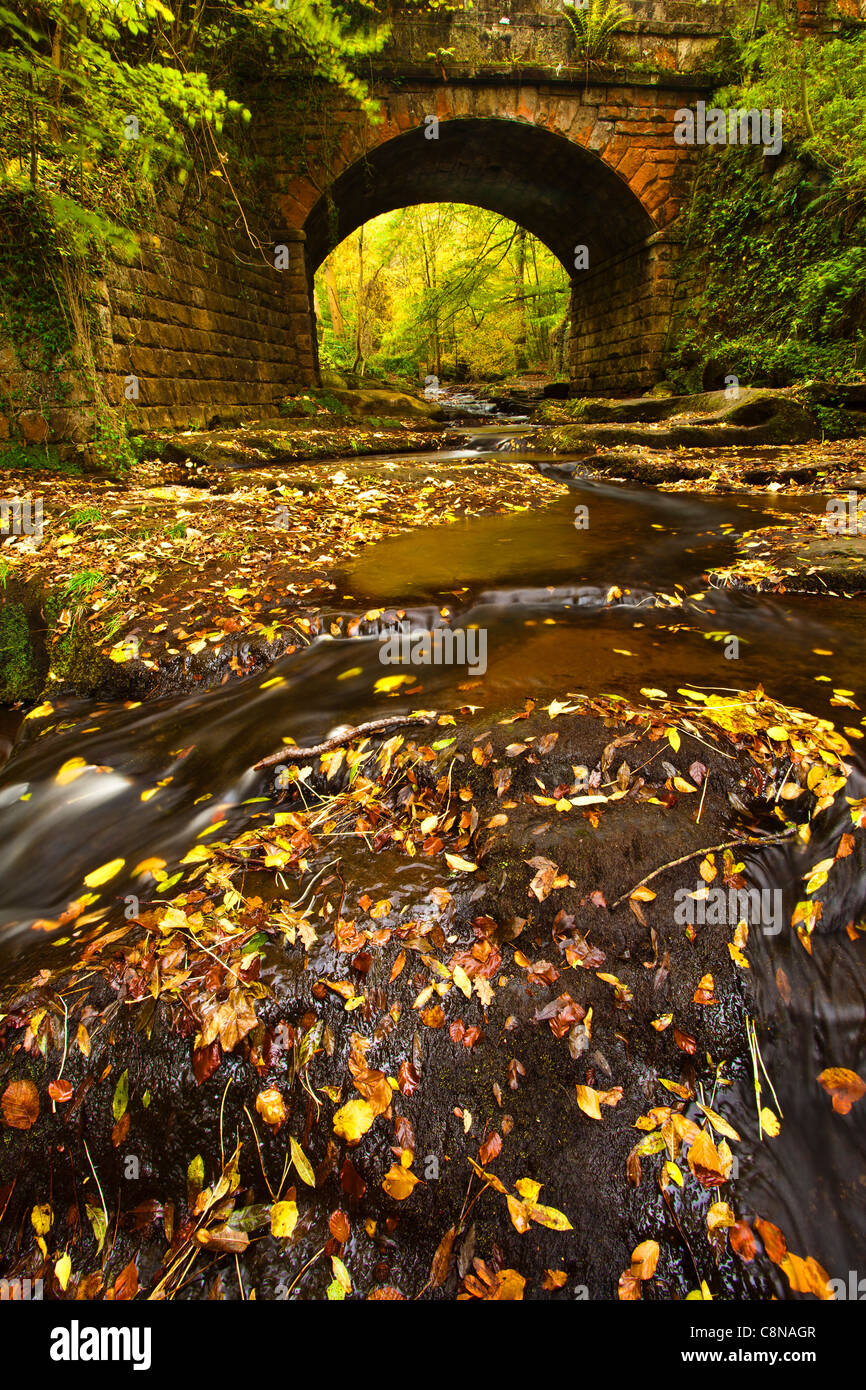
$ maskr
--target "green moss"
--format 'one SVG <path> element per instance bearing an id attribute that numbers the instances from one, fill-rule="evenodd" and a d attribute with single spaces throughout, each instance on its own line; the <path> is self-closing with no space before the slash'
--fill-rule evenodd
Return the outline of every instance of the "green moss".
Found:
<path id="1" fill-rule="evenodd" d="M 104 677 L 104 658 L 95 646 L 85 625 L 74 618 L 68 630 L 58 635 L 55 630 L 59 616 L 64 606 L 65 595 L 51 595 L 45 602 L 46 642 L 49 662 L 48 681 L 55 685 L 71 686 L 78 690 L 92 691 L 98 688 Z"/>
<path id="2" fill-rule="evenodd" d="M 26 611 L 23 603 L 7 599 L 0 607 L 0 703 L 35 700 L 38 696 L 43 685 L 35 653 Z"/>
<path id="3" fill-rule="evenodd" d="M 866 221 L 861 208 L 827 202 L 826 175 L 804 157 L 787 157 L 771 170 L 758 150 L 709 148 L 702 155 L 685 221 L 686 235 L 679 266 L 680 286 L 664 364 L 679 391 L 691 392 L 732 372 L 744 385 L 783 386 L 810 379 L 849 378 L 862 373 L 866 343 L 863 314 L 866 303 Z"/>
<path id="4" fill-rule="evenodd" d="M 29 446 L 21 444 L 13 444 L 0 450 L 0 467 L 30 471 L 45 471 L 56 472 L 71 476 L 80 476 L 82 470 L 73 460 L 61 460 L 56 449 L 51 446 Z"/>

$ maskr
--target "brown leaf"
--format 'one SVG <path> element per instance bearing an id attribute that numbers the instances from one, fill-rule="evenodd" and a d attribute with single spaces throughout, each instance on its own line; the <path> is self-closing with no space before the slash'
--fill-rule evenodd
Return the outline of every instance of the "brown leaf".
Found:
<path id="1" fill-rule="evenodd" d="M 502 1148 L 502 1140 L 501 1136 L 498 1132 L 494 1132 L 480 1147 L 480 1160 L 482 1164 L 486 1166 L 490 1161 L 498 1156 Z"/>
<path id="2" fill-rule="evenodd" d="M 345 1244 L 349 1239 L 351 1231 L 348 1215 L 339 1209 L 332 1212 L 329 1218 L 329 1229 L 332 1236 L 342 1244 Z"/>
<path id="3" fill-rule="evenodd" d="M 124 1143 L 128 1135 L 130 1127 L 131 1118 L 128 1110 L 121 1117 L 119 1121 L 113 1126 L 111 1138 L 113 1147 L 117 1148 Z"/>
<path id="4" fill-rule="evenodd" d="M 366 1191 L 366 1183 L 348 1156 L 344 1161 L 340 1171 L 340 1182 L 343 1192 L 358 1201 L 362 1199 Z"/>
<path id="5" fill-rule="evenodd" d="M 761 1218 L 756 1218 L 755 1225 L 763 1243 L 768 1257 L 773 1263 L 781 1264 L 787 1252 L 786 1240 L 782 1232 L 773 1224 Z"/>
<path id="6" fill-rule="evenodd" d="M 622 1301 L 636 1301 L 641 1299 L 641 1282 L 629 1271 L 624 1271 L 620 1277 L 618 1287 L 618 1298 Z"/>
<path id="7" fill-rule="evenodd" d="M 213 1075 L 220 1065 L 222 1057 L 222 1050 L 219 1040 L 215 1039 L 211 1044 L 194 1050 L 192 1061 L 193 1071 L 197 1084 L 201 1085 Z"/>
<path id="8" fill-rule="evenodd" d="M 400 1092 L 407 1096 L 413 1095 L 420 1085 L 420 1078 L 417 1069 L 411 1061 L 405 1059 L 401 1064 L 398 1073 L 398 1084 Z"/>
<path id="9" fill-rule="evenodd" d="M 114 1283 L 113 1290 L 114 1299 L 118 1301 L 127 1301 L 133 1299 L 137 1295 L 139 1287 L 138 1269 L 133 1259 L 118 1275 Z"/>
<path id="10" fill-rule="evenodd" d="M 453 1246 L 456 1236 L 456 1226 L 451 1226 L 442 1238 L 438 1246 L 432 1262 L 430 1278 L 430 1286 L 434 1288 L 441 1287 L 447 1276 L 450 1264 Z"/>
<path id="11" fill-rule="evenodd" d="M 8 1127 L 21 1130 L 28 1130 L 37 1120 L 40 1108 L 38 1091 L 34 1083 L 28 1080 L 10 1082 L 3 1094 L 0 1106 L 4 1122 Z"/>
<path id="12" fill-rule="evenodd" d="M 59 1103 L 68 1102 L 72 1097 L 74 1088 L 70 1081 L 63 1079 L 58 1079 L 50 1083 L 48 1088 L 49 1096 L 52 1100 Z"/>
<path id="13" fill-rule="evenodd" d="M 756 1257 L 757 1247 L 753 1232 L 747 1222 L 741 1218 L 729 1229 L 729 1238 L 732 1249 L 745 1262 L 750 1262 Z"/>
<path id="14" fill-rule="evenodd" d="M 249 1235 L 244 1231 L 225 1226 L 214 1230 L 199 1230 L 196 1234 L 196 1242 L 206 1249 L 231 1254 L 241 1253 L 250 1245 Z"/>

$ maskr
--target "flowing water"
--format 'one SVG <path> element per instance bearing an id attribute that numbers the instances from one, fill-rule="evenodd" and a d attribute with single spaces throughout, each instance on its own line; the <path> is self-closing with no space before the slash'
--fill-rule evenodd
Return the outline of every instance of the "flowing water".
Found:
<path id="1" fill-rule="evenodd" d="M 366 550 L 344 573 L 335 616 L 397 606 L 418 626 L 476 627 L 486 634 L 486 670 L 469 675 L 465 667 L 418 667 L 423 694 L 392 698 L 372 692 L 383 672 L 374 622 L 349 639 L 320 638 L 304 651 L 279 661 L 262 677 L 129 708 L 71 699 L 61 708 L 63 725 L 43 739 L 21 733 L 0 776 L 0 963 L 33 948 L 32 921 L 59 916 L 90 870 L 118 857 L 131 866 L 154 854 L 173 862 L 198 839 L 239 833 L 262 806 L 274 779 L 250 768 L 289 735 L 300 745 L 317 742 L 336 726 L 416 708 L 479 707 L 479 719 L 572 692 L 638 694 L 640 686 L 751 688 L 761 683 L 773 697 L 845 724 L 859 723 L 859 712 L 830 705 L 833 687 L 846 687 L 863 706 L 864 601 L 749 594 L 706 586 L 704 569 L 733 555 L 732 532 L 768 523 L 769 510 L 805 505 L 742 495 L 665 494 L 623 484 L 575 481 L 547 509 L 467 520 L 390 539 Z M 839 1278 L 863 1264 L 866 1236 L 866 1145 L 857 1106 L 849 1117 L 835 1116 L 814 1078 L 827 1065 L 861 1070 L 866 1041 L 866 978 L 862 947 L 837 928 L 865 914 L 866 885 L 848 875 L 837 911 L 825 912 L 825 930 L 809 959 L 790 930 L 750 942 L 755 1011 L 764 1031 L 764 1057 L 785 1111 L 784 1164 L 765 1143 L 741 1167 L 738 1191 L 760 1212 L 770 1190 L 782 1199 L 790 1248 L 815 1255 Z M 792 902 L 799 867 L 780 850 L 767 852 L 754 873 L 767 884 L 784 884 Z M 845 821 L 838 819 L 814 836 L 811 863 L 837 842 Z M 54 781 L 59 767 L 73 756 L 85 759 L 89 770 L 65 787 Z M 734 1116 L 753 1107 L 753 1097 L 738 1090 L 730 1097 Z M 782 1000 L 775 980 L 780 965 L 791 983 L 791 1003 Z M 724 656 L 729 633 L 739 637 L 739 659 Z M 575 526 L 575 506 L 588 508 L 588 526 Z M 131 884 L 118 876 L 111 888 L 121 900 Z"/>

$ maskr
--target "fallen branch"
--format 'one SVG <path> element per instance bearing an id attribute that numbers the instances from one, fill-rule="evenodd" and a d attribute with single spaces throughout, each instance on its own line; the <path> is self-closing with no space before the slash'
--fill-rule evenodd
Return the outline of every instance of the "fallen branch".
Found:
<path id="1" fill-rule="evenodd" d="M 611 904 L 610 910 L 614 909 L 631 897 L 638 889 L 646 885 L 668 869 L 681 865 L 701 856 L 734 848 L 758 847 L 784 842 L 796 834 L 796 828 L 777 835 L 754 839 L 734 840 L 702 848 L 662 865 L 644 878 L 631 889 Z"/>
<path id="2" fill-rule="evenodd" d="M 267 756 L 254 765 L 254 771 L 288 762 L 297 762 L 332 751 L 359 736 L 363 736 L 410 724 L 432 724 L 438 717 L 437 713 L 427 715 L 410 715 L 386 717 L 345 728 L 339 733 L 319 744 L 307 747 L 286 746 L 278 752 Z"/>

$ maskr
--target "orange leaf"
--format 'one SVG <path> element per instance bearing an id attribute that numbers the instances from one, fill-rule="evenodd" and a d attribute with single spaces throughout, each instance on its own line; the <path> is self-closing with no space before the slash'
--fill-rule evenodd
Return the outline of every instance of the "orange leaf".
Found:
<path id="1" fill-rule="evenodd" d="M 838 1114 L 849 1114 L 853 1104 L 860 1100 L 866 1092 L 866 1085 L 858 1074 L 846 1068 L 831 1068 L 823 1071 L 816 1079 L 832 1098 L 832 1107 Z"/>

